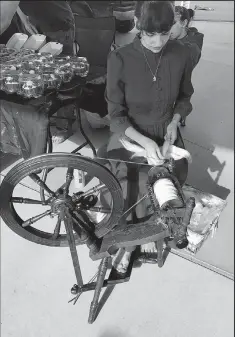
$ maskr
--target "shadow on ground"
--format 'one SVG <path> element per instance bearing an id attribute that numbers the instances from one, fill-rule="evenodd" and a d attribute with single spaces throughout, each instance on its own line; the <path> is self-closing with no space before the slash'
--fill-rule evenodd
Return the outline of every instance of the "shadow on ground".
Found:
<path id="1" fill-rule="evenodd" d="M 97 337 L 128 337 L 132 336 L 129 334 L 129 335 L 120 329 L 116 326 L 117 327 L 110 327 L 103 332 L 98 335 Z"/>
<path id="2" fill-rule="evenodd" d="M 185 142 L 186 148 L 192 155 L 192 163 L 189 168 L 189 173 L 187 183 L 197 188 L 206 192 L 214 195 L 222 199 L 226 200 L 231 191 L 227 188 L 219 184 L 219 180 L 226 165 L 226 161 L 221 161 L 213 154 L 214 150 L 213 146 L 211 150 L 202 149 L 201 151 L 197 145 Z M 211 174 L 216 175 L 214 179 Z"/>

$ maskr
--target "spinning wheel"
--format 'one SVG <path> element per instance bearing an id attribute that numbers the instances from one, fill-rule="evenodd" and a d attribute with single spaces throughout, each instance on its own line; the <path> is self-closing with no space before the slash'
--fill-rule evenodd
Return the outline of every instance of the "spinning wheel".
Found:
<path id="1" fill-rule="evenodd" d="M 60 212 L 64 207 L 69 210 L 73 221 L 75 242 L 77 244 L 81 244 L 84 230 L 83 226 L 93 234 L 96 238 L 100 238 L 109 232 L 117 223 L 123 211 L 123 198 L 121 188 L 119 183 L 109 170 L 92 160 L 74 154 L 58 153 L 54 153 L 32 158 L 17 165 L 6 175 L 0 187 L 0 200 L 1 198 L 0 210 L 3 221 L 17 234 L 30 241 L 40 244 L 50 246 L 68 246 L 67 236 L 62 231 Z M 45 201 L 25 198 L 17 195 L 14 192 L 15 187 L 28 176 L 39 186 L 44 190 L 48 197 Z M 72 188 L 73 173 L 79 169 L 85 172 L 88 183 L 83 190 Z M 50 174 L 55 174 L 56 168 L 61 168 L 62 179 L 63 184 L 53 191 L 47 183 L 50 178 Z M 97 206 L 98 202 L 96 196 L 99 192 L 104 192 L 109 200 L 110 204 L 106 207 Z M 44 222 L 49 222 L 54 220 L 55 226 L 51 231 L 43 231 L 37 223 L 44 218 Z M 16 210 L 16 205 L 20 203 L 28 204 L 29 208 L 24 212 L 27 217 L 23 220 Z M 39 215 L 27 218 L 28 213 L 32 204 L 41 206 Z M 48 175 L 48 180 L 44 183 L 40 176 L 33 172 L 44 169 L 52 170 Z M 92 223 L 89 216 L 93 213 L 104 212 L 105 215 L 101 221 Z M 50 225 L 48 224 L 42 228 L 50 229 Z M 94 186 L 95 181 L 96 179 L 98 185 Z M 88 225 L 85 220 L 87 218 Z"/>
<path id="2" fill-rule="evenodd" d="M 150 198 L 154 213 L 147 222 L 128 226 L 120 221 L 125 214 L 123 192 L 120 183 L 108 169 L 97 162 L 77 154 L 53 153 L 31 158 L 18 164 L 6 175 L 0 187 L 0 213 L 3 220 L 9 228 L 22 237 L 38 244 L 57 247 L 69 246 L 77 282 L 70 291 L 76 296 L 73 300 L 75 304 L 80 295 L 86 291 L 95 290 L 93 300 L 90 308 L 89 323 L 93 323 L 98 312 L 99 298 L 102 288 L 129 280 L 136 252 L 134 252 L 128 268 L 126 277 L 119 278 L 114 268 L 112 268 L 109 278 L 105 279 L 111 257 L 118 249 L 139 245 L 150 242 L 157 241 L 157 257 L 156 262 L 159 267 L 163 267 L 163 247 L 164 239 L 174 235 L 177 244 L 181 246 L 187 244 L 186 231 L 195 203 L 192 197 L 185 202 L 178 180 L 174 177 L 172 160 L 162 167 L 155 167 L 149 171 L 147 182 L 147 198 Z M 182 201 L 176 209 L 167 207 L 163 208 L 155 201 L 153 189 L 154 182 L 164 178 L 172 179 L 176 186 Z M 90 251 L 91 260 L 101 260 L 98 272 L 91 281 L 98 277 L 96 282 L 83 283 L 76 246 L 80 244 L 86 244 Z M 33 181 L 34 189 L 38 188 L 38 198 L 34 199 L 25 198 L 17 194 L 17 185 L 27 178 Z M 85 173 L 85 184 L 79 186 L 75 184 L 77 171 Z M 31 208 L 33 204 L 39 208 L 39 214 L 31 217 Z M 30 207 L 25 209 L 24 215 L 20 214 L 19 204 L 25 204 Z M 57 186 L 53 185 L 49 177 L 53 174 L 56 181 Z M 174 219 L 179 217 L 180 223 L 177 227 Z M 59 176 L 61 180 L 59 184 L 58 180 Z M 137 202 L 142 202 L 143 198 Z"/>

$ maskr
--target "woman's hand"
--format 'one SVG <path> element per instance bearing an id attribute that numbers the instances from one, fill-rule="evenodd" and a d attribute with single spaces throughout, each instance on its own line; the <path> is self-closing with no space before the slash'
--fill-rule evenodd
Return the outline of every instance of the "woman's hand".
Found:
<path id="1" fill-rule="evenodd" d="M 163 164 L 165 158 L 164 157 L 161 153 L 159 147 L 156 142 L 148 138 L 145 143 L 144 146 L 146 152 L 146 156 L 148 161 L 148 164 L 153 165 L 158 165 Z"/>
<path id="2" fill-rule="evenodd" d="M 167 142 L 168 140 L 170 144 L 173 145 L 177 138 L 177 131 L 178 125 L 176 121 L 172 121 L 168 126 L 167 128 L 167 132 L 164 138 Z"/>

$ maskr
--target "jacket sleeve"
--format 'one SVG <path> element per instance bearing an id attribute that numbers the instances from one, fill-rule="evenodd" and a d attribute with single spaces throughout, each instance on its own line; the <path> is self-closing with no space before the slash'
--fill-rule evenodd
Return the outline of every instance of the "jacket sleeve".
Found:
<path id="1" fill-rule="evenodd" d="M 192 34 L 189 34 L 189 37 L 191 41 L 196 43 L 200 49 L 201 50 L 202 50 L 204 37 L 204 34 L 199 32 L 198 31 L 196 28 L 192 27 L 188 29 L 190 30 L 188 31 Z"/>
<path id="2" fill-rule="evenodd" d="M 110 120 L 110 131 L 117 133 L 124 133 L 125 131 L 131 124 L 128 117 L 128 109 L 126 105 L 125 98 L 125 84 L 123 80 L 123 61 L 121 57 L 116 50 L 110 53 L 108 58 L 107 69 L 107 81 L 105 94 L 105 98 L 108 104 L 108 112 Z"/>
<path id="3" fill-rule="evenodd" d="M 182 78 L 181 80 L 179 93 L 175 104 L 174 110 L 174 114 L 180 114 L 181 117 L 184 118 L 190 114 L 192 110 L 192 105 L 190 101 L 194 91 L 191 80 L 191 78 L 193 67 L 191 55 L 190 56 L 188 52 L 187 54 L 186 61 L 184 69 Z"/>
<path id="4" fill-rule="evenodd" d="M 196 42 L 198 46 L 200 49 L 201 50 L 202 50 L 203 44 L 204 34 L 198 32 L 195 36 L 196 40 Z"/>
<path id="5" fill-rule="evenodd" d="M 189 47 L 190 51 L 191 60 L 192 64 L 192 68 L 194 69 L 198 63 L 201 57 L 201 51 L 197 44 L 195 43 L 188 43 L 187 46 Z"/>

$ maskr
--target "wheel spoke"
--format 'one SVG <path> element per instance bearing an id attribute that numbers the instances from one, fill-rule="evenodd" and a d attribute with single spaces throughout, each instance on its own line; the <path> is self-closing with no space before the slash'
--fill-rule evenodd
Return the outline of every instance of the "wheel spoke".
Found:
<path id="1" fill-rule="evenodd" d="M 82 194 L 80 195 L 82 196 L 86 196 L 93 193 L 97 193 L 101 191 L 104 188 L 108 189 L 108 187 L 104 184 L 100 184 L 90 189 Z M 66 182 L 60 186 L 56 191 L 55 194 L 58 195 L 61 190 L 62 192 L 65 188 L 66 184 Z M 126 177 L 122 177 L 119 181 L 120 183 L 126 180 Z M 50 202 L 52 197 L 51 197 L 46 200 L 47 203 Z"/>
<path id="2" fill-rule="evenodd" d="M 47 191 L 50 196 L 52 197 L 56 197 L 56 195 L 44 182 L 44 181 L 40 179 L 38 175 L 34 173 L 33 173 L 29 175 L 32 180 L 42 188 L 46 191 Z"/>
<path id="3" fill-rule="evenodd" d="M 52 239 L 57 239 L 59 235 L 61 227 L 61 218 L 59 214 L 58 219 L 56 226 L 54 230 L 54 232 L 52 236 Z"/>
<path id="4" fill-rule="evenodd" d="M 66 197 L 69 193 L 69 189 L 71 182 L 72 181 L 74 177 L 73 178 L 73 173 L 74 169 L 70 168 L 68 168 L 66 176 L 66 181 L 64 189 L 64 197 Z"/>
<path id="5" fill-rule="evenodd" d="M 83 197 L 91 194 L 96 193 L 100 191 L 104 188 L 108 188 L 107 189 L 109 188 L 104 184 L 100 184 L 90 189 L 82 194 L 80 195 Z"/>
<path id="6" fill-rule="evenodd" d="M 45 212 L 29 219 L 25 221 L 22 223 L 22 227 L 26 227 L 33 224 L 46 216 L 51 214 L 51 210 L 49 210 Z"/>
<path id="7" fill-rule="evenodd" d="M 45 185 L 46 180 L 49 170 L 47 168 L 43 170 L 42 180 Z M 45 201 L 45 197 L 44 190 L 41 185 L 40 189 L 40 193 L 41 199 L 44 203 Z"/>
<path id="8" fill-rule="evenodd" d="M 71 215 L 74 223 L 79 226 L 82 231 L 87 232 L 91 232 L 92 228 L 91 227 L 87 222 L 87 220 L 88 218 L 88 222 L 89 220 L 87 214 L 83 213 L 85 214 L 81 213 L 81 214 L 77 212 L 77 214 L 74 213 L 76 212 L 72 212 Z M 86 220 L 85 217 L 83 217 L 83 215 L 87 217 L 87 218 Z"/>
<path id="9" fill-rule="evenodd" d="M 108 187 L 103 183 L 100 184 L 92 188 L 87 191 L 86 191 L 82 194 L 81 195 L 82 197 L 83 195 L 83 197 L 88 195 L 90 194 L 97 193 L 104 189 L 104 188 L 108 189 Z M 119 183 L 121 183 L 127 179 L 124 177 L 122 177 L 119 181 Z"/>
<path id="10" fill-rule="evenodd" d="M 108 214 L 111 213 L 111 209 L 110 208 L 100 207 L 91 207 L 87 210 L 95 212 L 104 213 Z"/>
<path id="11" fill-rule="evenodd" d="M 11 200 L 11 202 L 16 203 L 32 204 L 48 205 L 47 202 L 45 202 L 38 200 L 28 198 L 16 197 L 12 197 Z"/>

